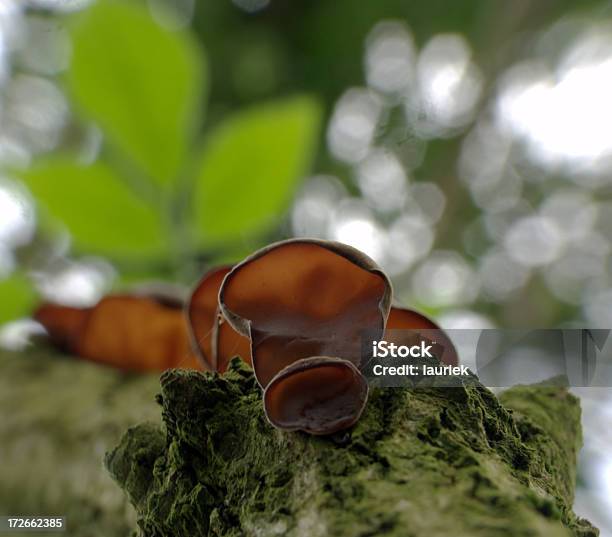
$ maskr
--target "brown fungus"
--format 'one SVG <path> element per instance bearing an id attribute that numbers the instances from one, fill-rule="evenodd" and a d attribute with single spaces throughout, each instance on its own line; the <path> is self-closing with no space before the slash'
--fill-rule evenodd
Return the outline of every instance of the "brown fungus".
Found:
<path id="1" fill-rule="evenodd" d="M 34 318 L 44 326 L 52 342 L 66 351 L 86 359 L 127 370 L 146 371 L 160 371 L 173 367 L 201 369 L 191 351 L 187 324 L 180 302 L 159 301 L 154 298 L 131 295 L 111 295 L 103 298 L 93 307 L 77 308 L 47 303 L 40 306 L 34 313 Z"/>
<path id="2" fill-rule="evenodd" d="M 197 354 L 205 369 L 224 373 L 231 359 L 235 356 L 239 356 L 247 363 L 251 363 L 249 339 L 235 331 L 225 320 L 219 311 L 218 296 L 223 279 L 231 270 L 232 266 L 221 266 L 206 273 L 198 283 L 191 296 L 187 308 L 187 313 L 191 337 Z"/>
<path id="3" fill-rule="evenodd" d="M 392 306 L 387 321 L 384 341 L 398 345 L 412 345 L 419 344 L 422 339 L 428 342 L 434 342 L 433 351 L 441 362 L 451 365 L 458 365 L 458 357 L 457 352 L 451 340 L 437 324 L 424 315 L 413 310 L 401 307 Z"/>
<path id="4" fill-rule="evenodd" d="M 90 312 L 91 308 L 80 308 L 51 303 L 43 303 L 34 311 L 33 318 L 44 327 L 51 343 L 60 349 L 67 352 L 72 352 L 81 333 L 84 325 Z"/>
<path id="5" fill-rule="evenodd" d="M 347 360 L 359 367 L 362 357 L 362 336 L 365 330 L 380 338 L 383 334 L 391 297 L 391 286 L 387 277 L 371 259 L 352 247 L 334 242 L 311 239 L 293 239 L 273 244 L 255 253 L 232 269 L 224 280 L 219 293 L 219 302 L 222 314 L 236 330 L 251 340 L 251 354 L 256 377 L 261 386 L 265 388 L 278 372 L 300 359 L 316 356 L 330 356 Z"/>
<path id="6" fill-rule="evenodd" d="M 250 365 L 252 365 L 250 343 L 249 339 L 235 331 L 220 313 L 214 328 L 213 352 L 216 356 L 217 370 L 220 373 L 224 373 L 227 369 L 232 358 L 237 356 Z"/>
<path id="7" fill-rule="evenodd" d="M 365 379 L 358 369 L 350 362 L 342 359 L 327 357 L 312 357 L 296 361 L 280 371 L 270 382 L 264 392 L 264 407 L 267 418 L 274 426 L 290 431 L 299 430 L 316 435 L 330 434 L 348 428 L 357 422 L 366 404 L 368 392 L 368 386 Z"/>

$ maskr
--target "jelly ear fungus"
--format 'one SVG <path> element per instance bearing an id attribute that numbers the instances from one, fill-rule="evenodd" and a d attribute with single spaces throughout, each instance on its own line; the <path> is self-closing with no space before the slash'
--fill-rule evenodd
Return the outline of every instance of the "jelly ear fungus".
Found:
<path id="1" fill-rule="evenodd" d="M 434 343 L 432 350 L 441 362 L 451 365 L 458 365 L 458 355 L 455 347 L 450 339 L 435 322 L 424 315 L 414 310 L 398 306 L 392 306 L 387 319 L 384 340 L 397 345 L 410 345 L 419 344 L 422 339 L 429 343 Z"/>
<path id="2" fill-rule="evenodd" d="M 206 370 L 224 373 L 232 357 L 239 356 L 247 363 L 251 363 L 249 339 L 236 332 L 223 317 L 219 308 L 218 295 L 223 279 L 231 271 L 232 266 L 222 266 L 213 269 L 206 273 L 197 284 L 190 298 L 186 308 L 191 339 L 196 355 Z"/>
<path id="3" fill-rule="evenodd" d="M 371 259 L 352 247 L 334 242 L 310 239 L 294 239 L 273 244 L 257 252 L 232 269 L 225 278 L 218 293 L 221 313 L 237 331 L 250 339 L 252 362 L 256 378 L 264 390 L 264 405 L 267 417 L 274 426 L 289 430 L 299 429 L 315 434 L 329 434 L 352 425 L 359 418 L 367 400 L 368 385 L 358 369 L 363 358 L 362 334 L 367 329 L 376 337 L 382 337 L 389 311 L 392 292 L 388 278 Z"/>
<path id="4" fill-rule="evenodd" d="M 371 259 L 352 247 L 334 242 L 311 239 L 293 239 L 273 244 L 257 252 L 239 264 L 225 277 L 219 293 L 219 303 L 222 314 L 236 330 L 250 339 L 253 365 L 258 382 L 264 388 L 280 370 L 300 359 L 316 356 L 330 356 L 345 359 L 359 367 L 362 356 L 362 332 L 367 329 L 382 337 L 391 301 L 391 285 L 387 277 Z"/>
<path id="5" fill-rule="evenodd" d="M 183 314 L 182 302 L 128 294 L 117 294 L 103 297 L 94 307 L 78 308 L 48 303 L 42 304 L 34 313 L 33 317 L 45 327 L 52 342 L 63 350 L 87 359 L 126 370 L 141 371 L 161 371 L 173 367 L 199 368 L 190 348 L 187 324 Z"/>
<path id="6" fill-rule="evenodd" d="M 297 361 L 283 369 L 273 378 L 264 391 L 264 407 L 268 420 L 275 426 L 289 431 L 300 430 L 316 435 L 330 434 L 348 428 L 357 422 L 366 404 L 368 393 L 368 385 L 362 374 L 351 362 L 337 358 L 325 357 L 313 357 Z"/>

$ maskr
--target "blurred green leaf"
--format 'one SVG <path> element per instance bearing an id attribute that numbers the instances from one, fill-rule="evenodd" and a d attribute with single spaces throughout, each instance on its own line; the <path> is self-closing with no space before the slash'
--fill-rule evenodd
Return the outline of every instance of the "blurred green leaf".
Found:
<path id="1" fill-rule="evenodd" d="M 321 117 L 320 108 L 316 102 L 305 96 L 263 104 L 235 114 L 220 124 L 210 135 L 201 158 L 195 187 L 194 206 L 198 235 L 208 244 L 241 237 L 267 228 L 278 220 L 280 212 L 286 208 L 298 182 L 306 172 L 315 147 Z"/>
<path id="2" fill-rule="evenodd" d="M 37 298 L 36 293 L 30 281 L 24 276 L 20 274 L 15 274 L 5 279 L 0 280 L 0 324 L 23 317 L 28 316 L 31 312 Z"/>
<path id="3" fill-rule="evenodd" d="M 50 216 L 63 222 L 69 230 L 78 249 L 118 257 L 130 257 L 167 254 L 168 237 L 160 213 L 134 195 L 113 170 L 101 163 L 85 166 L 63 159 L 57 159 L 36 165 L 20 175 Z"/>
<path id="4" fill-rule="evenodd" d="M 206 61 L 203 53 L 189 34 L 163 29 L 152 20 L 146 9 L 129 2 L 116 2 L 107 0 L 99 2 L 84 13 L 75 26 L 72 33 L 74 52 L 68 79 L 73 96 L 86 114 L 98 123 L 113 142 L 159 184 L 167 184 L 176 179 L 190 145 L 197 121 L 202 117 L 199 112 L 206 80 Z"/>

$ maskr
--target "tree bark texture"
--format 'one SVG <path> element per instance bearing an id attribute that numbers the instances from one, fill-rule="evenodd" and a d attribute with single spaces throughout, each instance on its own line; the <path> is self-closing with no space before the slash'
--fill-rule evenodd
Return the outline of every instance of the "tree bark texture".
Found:
<path id="1" fill-rule="evenodd" d="M 274 429 L 264 418 L 260 391 L 249 369 L 235 360 L 226 376 L 176 370 L 166 372 L 161 379 L 162 426 L 146 424 L 128 429 L 118 446 L 107 455 L 105 464 L 137 510 L 139 533 L 146 537 L 245 536 L 341 537 L 392 536 L 413 537 L 460 536 L 589 537 L 598 535 L 598 531 L 572 511 L 577 455 L 581 443 L 580 402 L 563 387 L 515 387 L 498 397 L 477 382 L 452 388 L 418 387 L 372 389 L 366 411 L 353 430 L 325 438 Z"/>
<path id="2" fill-rule="evenodd" d="M 115 446 L 127 428 L 145 420 L 159 421 L 159 409 L 155 402 L 155 395 L 159 390 L 159 374 L 129 375 L 113 369 L 65 356 L 44 347 L 36 347 L 20 353 L 0 352 L 0 515 L 64 515 L 68 518 L 66 535 L 73 537 L 128 537 L 136 524 L 136 516 L 125 495 L 115 484 L 102 465 L 105 452 Z"/>

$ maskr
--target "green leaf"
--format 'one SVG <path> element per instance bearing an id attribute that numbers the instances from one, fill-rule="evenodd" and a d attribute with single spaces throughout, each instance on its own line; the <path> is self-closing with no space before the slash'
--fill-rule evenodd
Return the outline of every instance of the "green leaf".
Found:
<path id="1" fill-rule="evenodd" d="M 250 235 L 268 228 L 277 223 L 281 213 L 288 205 L 298 182 L 306 172 L 315 148 L 320 120 L 320 109 L 316 102 L 305 96 L 268 103 L 237 113 L 226 120 L 211 134 L 201 157 L 195 190 L 194 207 L 198 235 L 206 243 L 217 243 Z"/>
<path id="2" fill-rule="evenodd" d="M 168 184 L 177 178 L 192 140 L 197 121 L 201 118 L 200 109 L 206 77 L 206 63 L 204 55 L 189 33 L 165 30 L 153 21 L 145 8 L 131 2 L 105 0 L 99 2 L 85 12 L 75 25 L 72 34 L 74 50 L 68 81 L 72 95 L 86 114 L 98 123 L 112 142 L 135 162 L 153 179 L 160 184 Z"/>
<path id="3" fill-rule="evenodd" d="M 0 280 L 0 324 L 23 317 L 28 316 L 31 312 L 35 304 L 37 297 L 35 290 L 29 280 L 24 276 L 20 274 L 15 274 L 5 279 Z"/>
<path id="4" fill-rule="evenodd" d="M 162 216 L 152 207 L 135 196 L 114 171 L 100 162 L 86 166 L 64 159 L 56 159 L 38 165 L 20 174 L 22 178 L 30 188 L 39 203 L 51 217 L 61 221 L 70 231 L 77 249 L 91 253 L 97 253 L 117 257 L 131 257 L 166 254 L 169 243 Z"/>

